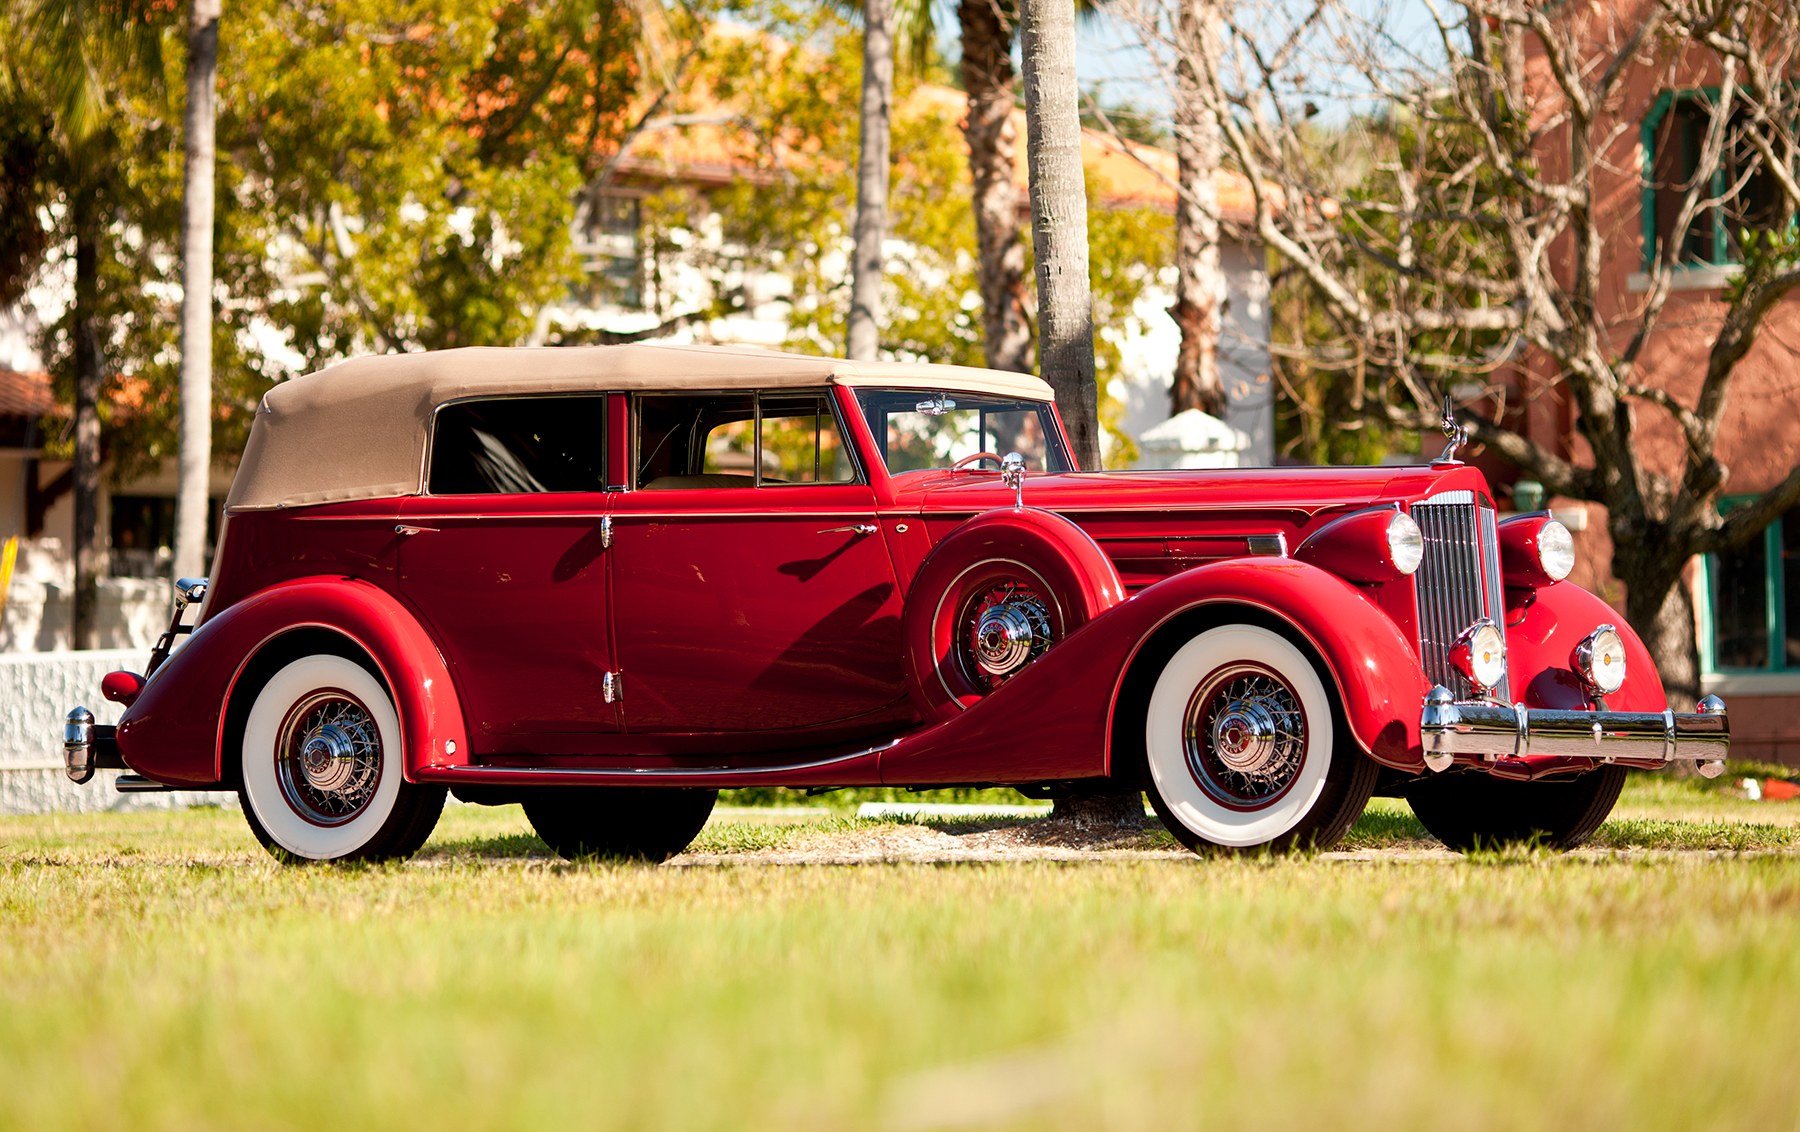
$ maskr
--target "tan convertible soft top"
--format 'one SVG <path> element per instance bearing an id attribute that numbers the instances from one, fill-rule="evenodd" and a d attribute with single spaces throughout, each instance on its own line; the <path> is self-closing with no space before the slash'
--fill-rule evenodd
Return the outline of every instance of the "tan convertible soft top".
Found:
<path id="1" fill-rule="evenodd" d="M 357 358 L 278 385 L 264 396 L 226 503 L 230 512 L 419 493 L 431 415 L 443 403 L 469 397 L 596 390 L 690 390 L 868 385 L 975 392 L 1038 400 L 1052 399 L 1049 385 L 1030 375 L 952 366 L 883 362 L 857 362 L 736 347 L 625 345 L 594 347 L 478 348 Z"/>

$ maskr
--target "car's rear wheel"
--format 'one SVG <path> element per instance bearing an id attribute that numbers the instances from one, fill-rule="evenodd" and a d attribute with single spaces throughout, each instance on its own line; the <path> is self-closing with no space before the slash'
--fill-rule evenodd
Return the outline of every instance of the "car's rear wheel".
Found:
<path id="1" fill-rule="evenodd" d="M 445 789 L 404 782 L 399 720 L 387 688 L 362 666 L 340 655 L 317 654 L 294 660 L 276 672 L 258 692 L 245 723 L 241 752 L 240 796 L 246 818 L 257 839 L 279 858 L 289 861 L 375 860 L 410 857 L 428 838 L 444 805 Z"/>
<path id="2" fill-rule="evenodd" d="M 686 848 L 705 826 L 715 803 L 717 790 L 674 788 L 588 787 L 584 788 L 545 788 L 532 791 L 522 802 L 525 814 L 540 838 L 562 857 L 571 860 L 593 857 L 661 862 Z"/>
<path id="3" fill-rule="evenodd" d="M 1461 851 L 1529 843 L 1562 851 L 1580 846 L 1596 832 L 1617 801 L 1626 773 L 1624 768 L 1612 764 L 1563 781 L 1523 782 L 1499 779 L 1472 770 L 1421 780 L 1408 786 L 1405 797 L 1423 826 L 1448 847 Z"/>
<path id="4" fill-rule="evenodd" d="M 1147 770 L 1153 807 L 1176 838 L 1195 850 L 1325 849 L 1339 841 L 1368 803 L 1379 768 L 1354 745 L 1317 667 L 1295 643 L 1260 625 L 1234 624 L 1208 629 L 1187 642 L 1166 661 L 1152 690 L 1146 713 Z"/>

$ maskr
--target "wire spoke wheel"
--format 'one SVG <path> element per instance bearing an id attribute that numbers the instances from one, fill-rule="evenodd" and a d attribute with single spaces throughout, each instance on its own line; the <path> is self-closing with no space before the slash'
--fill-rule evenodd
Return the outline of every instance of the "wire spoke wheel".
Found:
<path id="1" fill-rule="evenodd" d="M 343 655 L 320 653 L 300 657 L 275 670 L 255 695 L 242 734 L 239 790 L 245 817 L 258 840 L 284 861 L 377 860 L 410 857 L 427 839 L 443 807 L 445 788 L 405 782 L 400 719 L 388 687 L 369 670 Z"/>
<path id="2" fill-rule="evenodd" d="M 374 798 L 383 756 L 382 741 L 373 716 L 360 700 L 341 690 L 323 690 L 299 702 L 284 721 L 277 743 L 276 770 L 284 798 L 299 816 L 317 825 L 338 826 L 364 811 Z"/>
<path id="3" fill-rule="evenodd" d="M 1145 718 L 1145 751 L 1152 805 L 1175 837 L 1194 850 L 1325 849 L 1341 838 L 1366 804 L 1375 783 L 1377 766 L 1358 748 L 1333 701 L 1327 673 L 1300 646 L 1281 633 L 1258 624 L 1226 624 L 1197 634 L 1168 656 L 1151 690 Z"/>
<path id="4" fill-rule="evenodd" d="M 1262 666 L 1241 664 L 1224 667 L 1201 682 L 1191 698 L 1185 716 L 1183 735 L 1188 764 L 1196 782 L 1221 804 L 1253 808 L 1275 800 L 1293 786 L 1305 759 L 1307 734 L 1306 715 L 1296 692 L 1277 674 Z"/>

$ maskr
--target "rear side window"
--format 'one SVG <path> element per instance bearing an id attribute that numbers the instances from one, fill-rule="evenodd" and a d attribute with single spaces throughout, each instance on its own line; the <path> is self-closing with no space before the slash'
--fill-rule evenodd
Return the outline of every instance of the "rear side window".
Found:
<path id="1" fill-rule="evenodd" d="M 597 492 L 605 490 L 605 394 L 479 400 L 448 404 L 437 412 L 427 487 L 433 495 Z"/>

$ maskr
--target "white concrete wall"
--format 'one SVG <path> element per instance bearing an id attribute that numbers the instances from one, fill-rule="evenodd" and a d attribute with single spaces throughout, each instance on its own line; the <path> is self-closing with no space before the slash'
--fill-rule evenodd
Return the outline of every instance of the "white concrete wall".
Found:
<path id="1" fill-rule="evenodd" d="M 79 705 L 91 709 L 99 723 L 116 724 L 123 708 L 100 698 L 100 681 L 107 672 L 119 669 L 141 670 L 148 656 L 142 649 L 0 655 L 0 814 L 168 809 L 203 803 L 236 805 L 236 794 L 191 792 L 119 794 L 112 785 L 120 772 L 102 770 L 86 785 L 76 786 L 63 771 L 62 729 L 68 710 Z"/>
<path id="2" fill-rule="evenodd" d="M 1221 261 L 1227 280 L 1227 300 L 1219 345 L 1219 364 L 1229 403 L 1224 421 L 1245 434 L 1251 444 L 1240 456 L 1242 466 L 1267 466 L 1274 463 L 1274 394 L 1268 345 L 1270 336 L 1269 283 L 1260 246 L 1227 239 L 1221 243 Z M 1169 418 L 1169 391 L 1180 340 L 1179 329 L 1167 311 L 1173 303 L 1173 291 L 1159 286 L 1151 289 L 1139 303 L 1138 318 L 1145 331 L 1121 340 L 1122 373 L 1112 381 L 1111 392 L 1124 403 L 1121 430 L 1135 438 Z M 1139 467 L 1160 466 L 1140 461 Z"/>
<path id="3" fill-rule="evenodd" d="M 72 648 L 71 627 L 73 568 L 57 538 L 21 542 L 16 567 L 0 608 L 0 653 L 65 652 Z M 167 625 L 172 611 L 172 591 L 168 581 L 105 577 L 98 582 L 98 640 L 103 648 L 147 651 Z"/>

